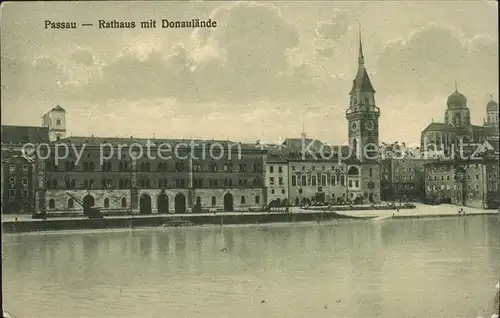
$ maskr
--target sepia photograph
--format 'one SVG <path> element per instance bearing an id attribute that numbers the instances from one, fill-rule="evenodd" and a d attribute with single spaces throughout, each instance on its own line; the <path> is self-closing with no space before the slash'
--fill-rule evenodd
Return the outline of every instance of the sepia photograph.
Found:
<path id="1" fill-rule="evenodd" d="M 500 191 L 498 2 L 486 0 L 462 1 L 372 1 L 122 1 L 5 1 L 0 5 L 1 87 L 1 249 L 0 312 L 3 318 L 377 318 L 500 318 Z"/>

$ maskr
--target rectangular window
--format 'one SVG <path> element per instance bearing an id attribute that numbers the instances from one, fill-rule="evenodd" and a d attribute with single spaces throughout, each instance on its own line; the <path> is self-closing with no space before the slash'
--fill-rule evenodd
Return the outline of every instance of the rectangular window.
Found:
<path id="1" fill-rule="evenodd" d="M 297 184 L 297 179 L 295 175 L 293 175 L 292 178 L 292 186 L 296 186 Z"/>
<path id="2" fill-rule="evenodd" d="M 255 202 L 256 204 L 260 204 L 260 196 L 257 195 L 255 198 Z"/>

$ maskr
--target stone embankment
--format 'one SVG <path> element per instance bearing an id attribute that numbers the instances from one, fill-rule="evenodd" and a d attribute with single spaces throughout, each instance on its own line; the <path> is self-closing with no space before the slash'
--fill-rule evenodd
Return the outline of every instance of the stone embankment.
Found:
<path id="1" fill-rule="evenodd" d="M 260 212 L 242 212 L 167 214 L 160 215 L 156 214 L 151 215 L 107 216 L 101 219 L 91 219 L 83 217 L 60 217 L 48 218 L 44 220 L 34 219 L 27 215 L 13 216 L 2 216 L 2 229 L 4 233 L 18 233 L 44 231 L 129 228 L 146 227 L 195 226 L 208 225 L 222 225 L 308 222 L 319 222 L 343 219 L 371 219 L 375 220 L 413 218 L 440 217 L 464 217 L 474 215 L 498 215 L 496 210 L 484 210 L 469 208 L 464 209 L 465 214 L 458 214 L 459 207 L 451 205 L 430 206 L 421 204 L 394 207 L 384 206 L 372 206 L 368 205 L 358 206 L 311 207 L 307 208 L 291 207 L 288 212 L 282 211 Z"/>
<path id="2" fill-rule="evenodd" d="M 305 211 L 301 212 L 284 213 L 278 212 L 236 212 L 214 213 L 192 214 L 194 213 L 182 214 L 146 215 L 124 216 L 111 216 L 100 219 L 92 219 L 81 217 L 64 217 L 41 219 L 32 219 L 27 216 L 23 217 L 11 218 L 2 220 L 2 229 L 4 233 L 15 233 L 45 231 L 70 230 L 101 229 L 113 229 L 126 228 L 149 227 L 187 226 L 216 225 L 253 224 L 278 223 L 313 222 L 330 221 L 340 219 L 353 219 L 354 217 L 342 215 L 334 212 L 324 212 L 320 211 L 316 212 Z"/>

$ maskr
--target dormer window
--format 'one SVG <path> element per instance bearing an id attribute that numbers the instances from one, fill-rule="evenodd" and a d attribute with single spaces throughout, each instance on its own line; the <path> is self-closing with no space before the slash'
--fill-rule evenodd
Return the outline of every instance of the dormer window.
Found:
<path id="1" fill-rule="evenodd" d="M 61 120 L 59 119 L 56 120 L 56 124 L 57 126 L 61 125 Z"/>

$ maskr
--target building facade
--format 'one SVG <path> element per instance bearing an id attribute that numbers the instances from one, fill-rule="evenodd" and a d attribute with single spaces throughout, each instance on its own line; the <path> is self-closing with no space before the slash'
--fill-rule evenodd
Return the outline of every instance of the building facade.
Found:
<path id="1" fill-rule="evenodd" d="M 48 130 L 45 128 L 25 126 L 17 126 L 3 125 L 1 128 L 1 150 L 2 156 L 1 191 L 2 213 L 32 213 L 35 209 L 36 168 L 35 161 L 23 153 L 23 145 L 30 143 L 36 145 L 48 142 Z"/>
<path id="2" fill-rule="evenodd" d="M 458 205 L 479 208 L 494 208 L 498 207 L 498 199 L 500 195 L 498 183 L 498 156 L 490 156 L 479 159 L 449 160 L 436 161 L 426 164 L 426 198 L 430 201 L 455 204 Z"/>
<path id="3" fill-rule="evenodd" d="M 267 156 L 266 176 L 265 177 L 268 194 L 268 199 L 269 205 L 277 207 L 281 206 L 285 206 L 289 204 L 288 200 L 289 196 L 288 163 L 286 157 L 284 157 L 282 153 L 273 153 L 269 152 Z"/>
<path id="4" fill-rule="evenodd" d="M 423 158 L 402 157 L 404 158 L 391 158 L 381 159 L 380 163 L 381 177 L 381 198 L 385 201 L 391 201 L 401 199 L 406 199 L 421 200 L 425 198 L 425 171 L 424 166 L 427 161 Z"/>
<path id="5" fill-rule="evenodd" d="M 267 204 L 267 192 L 264 181 L 264 169 L 266 165 L 266 152 L 249 145 L 224 141 L 155 140 L 118 138 L 72 137 L 59 140 L 51 149 L 52 155 L 57 145 L 77 150 L 58 162 L 53 155 L 39 165 L 38 209 L 48 211 L 81 211 L 82 207 L 74 198 L 86 205 L 99 207 L 104 212 L 152 214 L 157 213 L 173 213 L 202 212 L 219 210 L 230 211 L 260 209 Z M 136 150 L 143 149 L 142 157 Z M 164 149 L 174 149 L 166 154 Z M 113 145 L 106 148 L 101 145 Z M 144 155 L 147 147 L 148 154 Z M 81 152 L 81 156 L 75 155 Z"/>
<path id="6" fill-rule="evenodd" d="M 13 214 L 31 213 L 34 211 L 35 203 L 34 189 L 35 187 L 35 179 L 32 177 L 35 175 L 33 163 L 22 156 L 20 151 L 16 151 L 2 150 L 2 213 L 7 214 Z"/>

